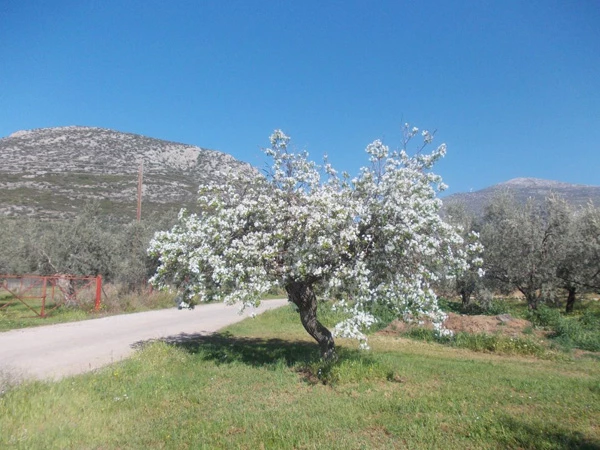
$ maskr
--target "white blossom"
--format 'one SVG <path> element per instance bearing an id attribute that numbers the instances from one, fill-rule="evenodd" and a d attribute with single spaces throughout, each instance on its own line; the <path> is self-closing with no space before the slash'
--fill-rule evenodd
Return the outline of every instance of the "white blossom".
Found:
<path id="1" fill-rule="evenodd" d="M 264 152 L 273 160 L 267 176 L 245 174 L 244 178 L 224 180 L 201 188 L 198 195 L 199 212 L 195 214 L 182 210 L 177 224 L 169 231 L 156 233 L 148 251 L 159 260 L 159 265 L 152 282 L 160 287 L 176 286 L 181 292 L 182 300 L 191 305 L 199 301 L 217 300 L 240 304 L 242 309 L 255 306 L 267 292 L 299 280 L 314 285 L 323 299 L 336 300 L 338 308 L 347 312 L 350 317 L 335 327 L 335 335 L 358 339 L 363 347 L 367 347 L 365 331 L 377 320 L 370 312 L 374 303 L 380 303 L 407 320 L 430 319 L 440 334 L 446 333 L 442 325 L 444 317 L 430 284 L 446 274 L 455 274 L 468 266 L 461 245 L 463 240 L 454 228 L 444 222 L 438 214 L 441 204 L 435 193 L 444 187 L 440 177 L 429 170 L 447 151 L 444 144 L 429 154 L 408 155 L 406 149 L 392 151 L 378 139 L 365 148 L 372 166 L 362 168 L 358 176 L 351 180 L 346 173 L 340 178 L 328 162 L 321 168 L 308 159 L 308 153 L 292 153 L 288 151 L 290 138 L 278 129 L 270 136 L 271 147 Z M 419 130 L 406 125 L 407 135 L 413 137 Z M 424 130 L 425 144 L 429 144 L 434 136 Z"/>

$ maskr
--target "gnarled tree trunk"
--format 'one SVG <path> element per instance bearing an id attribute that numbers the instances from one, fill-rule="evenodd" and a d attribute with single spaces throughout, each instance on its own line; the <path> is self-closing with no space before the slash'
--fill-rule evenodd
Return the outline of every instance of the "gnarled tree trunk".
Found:
<path id="1" fill-rule="evenodd" d="M 285 288 L 288 295 L 288 299 L 298 307 L 302 324 L 307 332 L 316 340 L 319 346 L 322 358 L 327 361 L 335 360 L 336 358 L 334 339 L 330 331 L 317 320 L 317 299 L 310 284 L 305 282 L 293 282 L 287 284 Z"/>
<path id="2" fill-rule="evenodd" d="M 576 300 L 576 288 L 574 287 L 569 287 L 568 289 L 567 287 L 568 295 L 566 306 L 566 313 L 570 313 L 573 312 L 574 305 Z"/>
<path id="3" fill-rule="evenodd" d="M 524 295 L 527 302 L 528 308 L 530 310 L 537 310 L 538 305 L 540 298 L 536 289 L 534 289 L 527 287 L 521 287 L 517 286 L 518 290 Z"/>

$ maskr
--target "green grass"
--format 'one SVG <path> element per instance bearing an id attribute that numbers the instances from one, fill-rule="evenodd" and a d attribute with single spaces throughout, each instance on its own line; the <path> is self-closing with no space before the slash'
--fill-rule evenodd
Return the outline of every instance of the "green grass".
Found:
<path id="1" fill-rule="evenodd" d="M 546 341 L 538 338 L 530 337 L 512 337 L 495 334 L 458 332 L 452 336 L 439 336 L 432 330 L 421 328 L 411 328 L 401 336 L 415 340 L 446 345 L 451 347 L 467 349 L 476 352 L 497 353 L 497 354 L 521 356 L 533 356 L 546 359 L 565 359 L 566 355 L 561 354 L 550 347 Z"/>
<path id="2" fill-rule="evenodd" d="M 330 367 L 320 364 L 317 349 L 300 326 L 297 314 L 289 306 L 241 322 L 212 337 L 193 336 L 144 346 L 133 358 L 100 371 L 51 383 L 34 382 L 12 387 L 7 381 L 0 399 L 0 448 L 136 449 L 140 448 L 199 449 L 227 448 L 340 449 L 403 448 L 419 449 L 600 448 L 600 364 L 589 358 L 553 361 L 527 357 L 501 356 L 406 339 L 372 336 L 372 352 L 359 352 L 354 342 L 338 341 L 340 361 Z M 325 315 L 327 324 L 336 317 Z"/>
<path id="3" fill-rule="evenodd" d="M 15 329 L 92 319 L 113 315 L 133 313 L 159 309 L 175 307 L 175 298 L 176 294 L 162 291 L 144 292 L 121 292 L 119 287 L 111 284 L 104 284 L 101 307 L 98 312 L 94 311 L 94 298 L 83 299 L 83 307 L 56 306 L 53 302 L 46 305 L 47 316 L 42 318 L 19 301 L 11 301 L 12 297 L 5 293 L 0 295 L 0 332 Z M 28 299 L 27 303 L 39 314 L 41 310 L 41 300 Z M 282 298 L 281 293 L 274 293 L 265 297 L 267 299 Z M 11 304 L 3 308 L 9 301 Z"/>
<path id="4" fill-rule="evenodd" d="M 549 331 L 551 340 L 558 346 L 564 349 L 570 349 L 577 348 L 583 350 L 595 352 L 600 352 L 600 311 L 594 301 L 589 307 L 584 309 L 580 307 L 573 315 L 566 316 L 556 309 L 545 306 L 541 306 L 535 311 L 529 312 L 529 319 L 535 324 Z"/>
<path id="5" fill-rule="evenodd" d="M 94 311 L 94 298 L 85 298 L 85 293 L 81 296 L 82 306 L 73 307 L 61 306 L 56 307 L 53 302 L 46 305 L 47 316 L 43 318 L 38 315 L 41 311 L 41 299 L 27 299 L 26 301 L 36 312 L 32 311 L 19 301 L 13 301 L 11 296 L 5 293 L 0 296 L 0 332 L 15 329 L 92 319 L 110 315 L 139 312 L 175 306 L 174 299 L 175 295 L 163 292 L 120 293 L 118 287 L 113 285 L 105 285 L 103 293 L 101 306 L 98 312 Z"/>

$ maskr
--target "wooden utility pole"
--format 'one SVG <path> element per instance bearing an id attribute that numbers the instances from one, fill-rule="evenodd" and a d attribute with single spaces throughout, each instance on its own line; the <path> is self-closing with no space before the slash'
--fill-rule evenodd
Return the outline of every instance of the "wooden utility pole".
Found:
<path id="1" fill-rule="evenodd" d="M 140 164 L 139 169 L 138 180 L 137 201 L 137 221 L 140 222 L 141 218 L 141 212 L 142 194 L 143 172 L 143 160 Z"/>

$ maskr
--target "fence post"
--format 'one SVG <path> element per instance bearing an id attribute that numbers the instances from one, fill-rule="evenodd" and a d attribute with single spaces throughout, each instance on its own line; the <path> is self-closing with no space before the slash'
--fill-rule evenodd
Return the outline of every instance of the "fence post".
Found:
<path id="1" fill-rule="evenodd" d="M 42 295 L 41 312 L 40 316 L 43 318 L 46 316 L 45 311 L 45 307 L 47 292 L 47 277 L 43 277 L 43 284 Z"/>
<path id="2" fill-rule="evenodd" d="M 97 312 L 100 308 L 101 299 L 102 285 L 102 278 L 99 274 L 96 278 L 96 291 L 95 306 L 94 310 Z"/>

